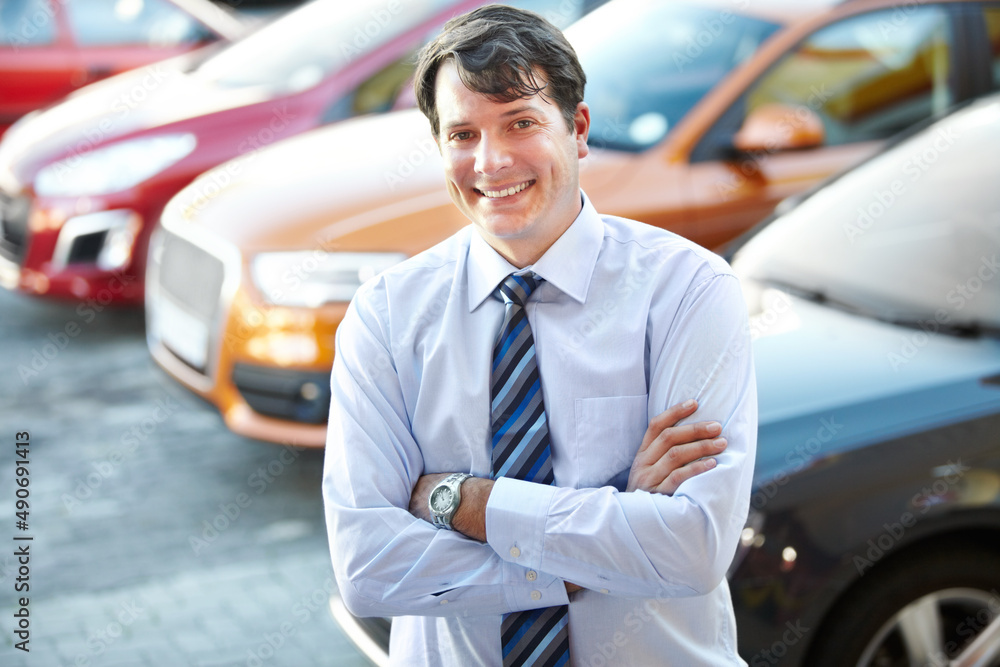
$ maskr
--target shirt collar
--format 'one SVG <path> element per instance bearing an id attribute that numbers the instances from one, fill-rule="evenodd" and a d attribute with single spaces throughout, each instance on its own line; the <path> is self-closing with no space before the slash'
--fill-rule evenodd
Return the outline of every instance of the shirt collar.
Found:
<path id="1" fill-rule="evenodd" d="M 579 302 L 584 303 L 603 239 L 603 222 L 586 195 L 581 190 L 582 208 L 578 216 L 565 232 L 557 239 L 531 268 L 542 278 L 567 295 Z M 504 278 L 518 269 L 509 263 L 486 242 L 476 227 L 476 232 L 471 235 L 468 263 L 468 305 L 471 312 L 493 293 Z"/>

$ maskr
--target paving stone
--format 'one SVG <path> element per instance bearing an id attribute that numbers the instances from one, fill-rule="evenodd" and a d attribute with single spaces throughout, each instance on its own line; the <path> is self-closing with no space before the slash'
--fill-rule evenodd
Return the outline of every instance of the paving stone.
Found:
<path id="1" fill-rule="evenodd" d="M 301 450 L 259 494 L 250 476 L 281 458 L 282 447 L 238 437 L 225 429 L 217 412 L 158 371 L 146 351 L 142 312 L 106 309 L 85 324 L 72 305 L 60 305 L 0 292 L 0 442 L 8 441 L 14 430 L 31 432 L 31 577 L 32 651 L 26 655 L 14 649 L 9 624 L 0 631 L 0 664 L 4 667 L 75 667 L 75 661 L 94 667 L 133 667 L 242 666 L 286 621 L 294 631 L 263 665 L 361 667 L 367 664 L 339 630 L 323 604 L 303 618 L 303 601 L 332 584 L 321 502 L 322 452 Z M 39 373 L 22 382 L 17 370 L 71 320 L 82 329 Z M 252 501 L 197 554 L 190 540 L 203 538 L 204 524 L 222 516 L 241 493 Z M 0 554 L 0 603 L 7 605 L 14 564 Z M 0 484 L 0 526 L 15 511 L 10 487 Z M 13 478 L 13 460 L 0 455 L 0 480 Z M 128 604 L 141 611 L 124 623 Z M 11 611 L 5 605 L 0 612 L 6 619 Z"/>

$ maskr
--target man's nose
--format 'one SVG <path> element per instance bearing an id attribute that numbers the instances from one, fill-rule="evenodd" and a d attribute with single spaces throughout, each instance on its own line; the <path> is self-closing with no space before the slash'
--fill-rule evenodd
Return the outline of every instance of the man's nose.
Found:
<path id="1" fill-rule="evenodd" d="M 507 143 L 501 138 L 484 134 L 481 137 L 476 149 L 475 160 L 475 169 L 477 173 L 492 175 L 514 163 Z"/>

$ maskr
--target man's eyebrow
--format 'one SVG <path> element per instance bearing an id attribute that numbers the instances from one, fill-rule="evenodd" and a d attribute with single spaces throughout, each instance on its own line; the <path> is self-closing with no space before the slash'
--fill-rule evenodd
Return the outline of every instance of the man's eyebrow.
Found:
<path id="1" fill-rule="evenodd" d="M 501 117 L 507 117 L 520 114 L 526 112 L 542 113 L 542 111 L 537 105 L 526 104 L 508 110 L 501 113 Z M 455 128 L 470 125 L 470 121 L 463 119 L 459 119 L 445 123 L 441 126 L 446 130 L 451 130 Z"/>
<path id="2" fill-rule="evenodd" d="M 527 104 L 506 111 L 501 114 L 504 117 L 515 115 L 529 111 L 537 113 L 541 113 L 541 109 L 535 105 Z"/>

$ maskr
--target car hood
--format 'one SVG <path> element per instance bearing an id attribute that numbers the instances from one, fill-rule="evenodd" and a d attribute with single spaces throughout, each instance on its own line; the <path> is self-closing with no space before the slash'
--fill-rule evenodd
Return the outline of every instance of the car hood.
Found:
<path id="1" fill-rule="evenodd" d="M 181 122 L 185 120 L 267 100 L 270 92 L 259 88 L 225 89 L 190 74 L 191 65 L 200 57 L 197 53 L 185 55 L 135 69 L 82 88 L 55 105 L 28 115 L 6 132 L 0 145 L 0 187 L 15 191 L 32 180 L 39 169 L 47 164 L 69 156 L 83 154 L 128 135 Z"/>
<path id="2" fill-rule="evenodd" d="M 170 201 L 165 214 L 173 222 L 197 223 L 241 250 L 246 257 L 260 251 L 331 249 L 358 251 L 374 250 L 415 255 L 469 223 L 452 203 L 444 185 L 443 164 L 426 119 L 417 109 L 354 119 L 311 131 L 220 166 L 202 175 Z M 606 179 L 618 170 L 616 159 L 593 156 L 583 175 L 592 182 Z"/>
<path id="3" fill-rule="evenodd" d="M 758 455 L 755 476 L 757 483 L 832 460 L 837 455 L 889 437 L 897 437 L 1000 410 L 1000 341 L 987 338 L 961 338 L 934 330 L 932 319 L 924 329 L 897 326 L 810 301 L 746 280 L 744 289 L 750 311 L 759 405 Z"/>

